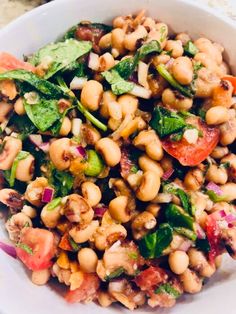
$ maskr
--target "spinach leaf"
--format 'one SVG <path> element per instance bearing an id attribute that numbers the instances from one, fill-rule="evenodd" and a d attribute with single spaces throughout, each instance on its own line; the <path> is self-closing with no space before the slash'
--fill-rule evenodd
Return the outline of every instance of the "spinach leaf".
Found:
<path id="1" fill-rule="evenodd" d="M 197 249 L 206 253 L 208 253 L 211 249 L 208 239 L 197 239 L 195 244 Z"/>
<path id="2" fill-rule="evenodd" d="M 174 227 L 181 227 L 189 229 L 193 231 L 194 231 L 194 219 L 186 213 L 182 213 L 180 208 L 177 206 L 173 204 L 168 204 L 165 211 L 165 215 L 167 220 L 173 228 Z"/>
<path id="3" fill-rule="evenodd" d="M 151 233 L 145 236 L 140 240 L 139 245 L 139 249 L 142 256 L 146 258 L 156 258 L 161 256 L 163 251 L 168 247 L 171 242 L 173 238 L 173 230 L 169 224 L 162 224 L 164 225 L 160 225 L 159 229 L 153 233 Z"/>
<path id="4" fill-rule="evenodd" d="M 21 81 L 26 82 L 32 86 L 38 91 L 45 95 L 50 97 L 54 99 L 58 99 L 63 97 L 67 97 L 63 91 L 56 85 L 46 80 L 40 78 L 31 72 L 29 72 L 25 70 L 10 70 L 12 71 L 5 72 L 0 74 L 0 80 L 11 79 L 17 80 Z"/>
<path id="5" fill-rule="evenodd" d="M 64 171 L 60 171 L 56 169 L 53 169 L 50 178 L 50 182 L 53 186 L 55 189 L 56 195 L 63 196 L 61 197 L 66 196 L 71 192 L 73 185 L 74 180 L 73 175 L 72 177 L 70 173 Z"/>
<path id="6" fill-rule="evenodd" d="M 133 89 L 134 85 L 133 83 L 129 82 L 124 80 L 117 71 L 113 69 L 113 70 L 102 72 L 102 75 L 111 86 L 111 88 L 113 92 L 115 95 L 119 95 L 130 92 Z"/>
<path id="7" fill-rule="evenodd" d="M 55 122 L 61 118 L 61 116 L 58 109 L 57 100 L 48 100 L 41 98 L 38 103 L 33 105 L 29 104 L 25 101 L 24 104 L 25 109 L 27 114 L 29 118 L 32 122 L 40 131 L 44 132 L 50 128 Z"/>
<path id="8" fill-rule="evenodd" d="M 15 127 L 16 127 L 18 132 L 20 133 L 22 141 L 28 137 L 28 135 L 32 134 L 36 131 L 36 127 L 35 126 L 28 117 L 27 115 L 20 116 L 18 115 L 13 115 L 9 122 L 10 126 L 11 124 Z"/>
<path id="9" fill-rule="evenodd" d="M 164 192 L 166 192 L 175 195 L 179 197 L 183 207 L 185 211 L 191 214 L 191 210 L 192 206 L 189 195 L 183 190 L 177 187 L 176 187 L 172 184 L 168 184 L 164 185 Z"/>
<path id="10" fill-rule="evenodd" d="M 198 49 L 191 40 L 187 42 L 184 46 L 184 50 L 185 54 L 189 56 L 190 57 L 194 57 L 199 51 Z"/>
<path id="11" fill-rule="evenodd" d="M 160 137 L 164 137 L 168 135 L 172 134 L 181 130 L 185 127 L 186 127 L 186 123 L 184 119 L 182 117 L 175 113 L 166 109 L 166 108 L 160 106 L 156 106 L 153 111 L 152 116 L 152 118 L 149 124 L 156 131 Z"/>
<path id="12" fill-rule="evenodd" d="M 167 283 L 160 285 L 155 291 L 156 294 L 161 294 L 163 293 L 168 294 L 175 299 L 179 298 L 181 294 L 179 291 L 174 288 L 171 284 Z"/>
<path id="13" fill-rule="evenodd" d="M 75 38 L 75 33 L 77 29 L 77 25 L 76 25 L 72 27 L 65 33 L 65 34 L 62 38 L 61 42 L 62 41 L 64 41 L 68 39 Z"/>
<path id="14" fill-rule="evenodd" d="M 179 92 L 187 97 L 191 98 L 194 96 L 194 92 L 190 86 L 183 86 L 176 80 L 175 79 L 172 75 L 166 68 L 164 64 L 161 64 L 156 67 L 156 68 L 159 74 L 172 86 L 179 91 Z"/>
<path id="15" fill-rule="evenodd" d="M 148 43 L 143 44 L 138 50 L 137 53 L 138 57 L 134 56 L 139 60 L 143 59 L 147 55 L 155 52 L 156 53 L 160 53 L 162 50 L 159 42 L 155 40 L 153 40 Z"/>
<path id="16" fill-rule="evenodd" d="M 69 66 L 69 65 L 80 57 L 88 53 L 92 48 L 91 42 L 87 41 L 78 41 L 74 39 L 67 39 L 67 41 L 50 44 L 42 48 L 34 55 L 29 59 L 29 62 L 36 66 L 45 61 L 43 60 L 49 59 L 49 63 L 48 70 L 44 76 L 45 80 L 49 78 L 59 71 Z"/>
<path id="17" fill-rule="evenodd" d="M 13 162 L 10 174 L 9 183 L 10 187 L 13 187 L 14 186 L 16 173 L 17 168 L 19 161 L 26 159 L 30 154 L 29 153 L 29 152 L 24 151 L 20 151 L 17 155 Z"/>

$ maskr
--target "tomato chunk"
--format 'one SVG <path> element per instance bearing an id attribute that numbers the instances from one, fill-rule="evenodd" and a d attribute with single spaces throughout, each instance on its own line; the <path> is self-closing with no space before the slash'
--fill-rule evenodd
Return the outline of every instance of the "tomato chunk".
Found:
<path id="1" fill-rule="evenodd" d="M 19 245 L 16 249 L 17 255 L 20 260 L 25 264 L 28 269 L 35 271 L 45 269 L 50 267 L 52 263 L 51 260 L 55 253 L 54 238 L 53 233 L 49 231 L 44 229 L 34 228 L 27 228 L 29 227 L 23 229 L 20 236 Z"/>
<path id="2" fill-rule="evenodd" d="M 8 53 L 4 52 L 0 52 L 0 68 L 4 69 L 8 71 L 10 70 L 21 69 L 34 72 L 35 71 L 35 67 L 32 65 L 30 63 L 19 60 L 12 55 Z"/>
<path id="3" fill-rule="evenodd" d="M 138 287 L 139 287 L 144 291 L 148 291 L 152 289 L 154 287 L 160 284 L 161 283 L 165 283 L 168 278 L 168 276 L 164 270 L 158 267 L 150 266 L 149 268 L 143 271 L 138 275 L 136 276 L 135 280 L 134 280 Z"/>
<path id="4" fill-rule="evenodd" d="M 233 93 L 235 96 L 236 92 L 236 77 L 234 76 L 229 75 L 222 78 L 222 80 L 224 80 L 229 81 L 232 85 L 234 89 Z"/>
<path id="5" fill-rule="evenodd" d="M 217 222 L 210 214 L 207 218 L 206 223 L 206 232 L 207 238 L 209 242 L 210 246 L 210 250 L 208 254 L 209 258 L 210 263 L 214 263 L 215 259 L 221 252 L 220 234 L 220 230 L 217 224 Z"/>
<path id="6" fill-rule="evenodd" d="M 67 251 L 73 251 L 73 249 L 70 243 L 69 238 L 69 234 L 67 231 L 62 237 L 60 242 L 59 244 L 59 248 L 60 248 Z"/>
<path id="7" fill-rule="evenodd" d="M 195 166 L 199 164 L 209 156 L 216 146 L 219 140 L 219 131 L 217 128 L 209 127 L 199 118 L 192 118 L 191 124 L 195 125 L 200 132 L 201 132 L 201 136 L 199 136 L 197 142 L 194 144 L 190 144 L 183 138 L 179 141 L 173 142 L 170 138 L 162 140 L 162 145 L 164 150 L 169 154 L 178 160 L 182 165 L 187 166 Z"/>
<path id="8" fill-rule="evenodd" d="M 72 303 L 80 302 L 92 300 L 95 298 L 97 291 L 99 287 L 99 278 L 94 274 L 84 273 L 84 278 L 82 283 L 80 287 L 74 290 L 66 292 L 65 298 L 67 302 Z"/>

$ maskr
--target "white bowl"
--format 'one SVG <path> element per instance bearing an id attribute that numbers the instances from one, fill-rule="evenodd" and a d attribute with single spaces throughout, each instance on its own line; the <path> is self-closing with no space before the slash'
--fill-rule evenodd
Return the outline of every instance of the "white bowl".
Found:
<path id="1" fill-rule="evenodd" d="M 185 0 L 121 0 L 117 1 L 105 0 L 59 0 L 45 5 L 26 14 L 0 31 L 0 51 L 10 52 L 19 57 L 33 52 L 45 44 L 54 40 L 62 34 L 70 27 L 81 20 L 89 20 L 99 22 L 110 22 L 114 16 L 137 12 L 145 7 L 150 15 L 170 25 L 175 32 L 186 31 L 194 37 L 203 35 L 222 44 L 226 50 L 225 56 L 236 73 L 236 45 L 234 44 L 236 36 L 236 24 L 227 18 L 207 8 Z M 55 286 L 36 287 L 32 284 L 29 277 L 22 264 L 0 251 L 0 314 L 49 314 L 53 313 L 60 314 L 77 314 L 82 312 L 86 314 L 119 313 L 117 312 L 129 313 L 124 308 L 116 306 L 108 309 L 104 309 L 94 304 L 85 305 L 81 304 L 68 305 L 58 292 L 59 288 Z M 220 314 L 224 312 L 228 314 L 236 314 L 234 299 L 236 283 L 236 263 L 226 257 L 223 267 L 208 283 L 201 293 L 191 296 L 186 296 L 180 299 L 176 307 L 170 310 L 154 309 L 154 313 L 171 314 L 190 314 Z M 3 225 L 0 221 L 0 240 L 8 239 Z M 153 311 L 149 309 L 142 309 L 135 311 L 140 314 Z"/>

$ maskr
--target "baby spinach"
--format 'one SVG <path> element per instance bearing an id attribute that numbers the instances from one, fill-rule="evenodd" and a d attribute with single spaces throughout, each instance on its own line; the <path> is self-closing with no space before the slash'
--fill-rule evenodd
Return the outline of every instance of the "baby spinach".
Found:
<path id="1" fill-rule="evenodd" d="M 116 70 L 109 70 L 111 71 L 106 71 L 102 73 L 102 75 L 111 86 L 111 88 L 113 92 L 115 95 L 119 95 L 130 92 L 133 89 L 134 85 L 133 83 L 129 82 L 124 80 Z"/>
<path id="2" fill-rule="evenodd" d="M 56 194 L 57 195 L 64 196 L 68 195 L 71 191 L 73 186 L 74 180 L 73 176 L 69 173 L 64 171 L 60 171 L 56 169 L 52 169 L 51 175 L 50 178 L 50 182 L 53 186 L 55 188 Z"/>
<path id="3" fill-rule="evenodd" d="M 57 121 L 61 118 L 61 116 L 58 109 L 58 104 L 57 100 L 49 100 L 41 98 L 40 98 L 38 103 L 33 105 L 29 104 L 25 101 L 24 102 L 24 106 L 27 114 L 29 118 L 32 122 L 40 131 L 44 132 L 50 128 Z"/>
<path id="4" fill-rule="evenodd" d="M 173 204 L 168 204 L 165 211 L 165 215 L 167 220 L 171 226 L 177 228 L 181 227 L 189 229 L 193 231 L 194 231 L 194 220 L 191 216 L 184 212 L 181 212 L 181 208 Z"/>
<path id="5" fill-rule="evenodd" d="M 48 68 L 44 76 L 45 80 L 49 78 L 59 71 L 69 66 L 69 65 L 80 57 L 88 53 L 92 48 L 91 42 L 87 41 L 78 41 L 74 39 L 67 39 L 67 41 L 50 44 L 42 48 L 28 60 L 35 66 L 41 64 L 44 60 L 48 59 L 48 64 L 49 62 Z"/>
<path id="6" fill-rule="evenodd" d="M 156 258 L 161 256 L 163 251 L 168 247 L 171 242 L 173 238 L 173 231 L 172 227 L 168 224 L 162 224 L 156 231 L 145 236 L 139 241 L 139 249 L 142 256 L 146 258 Z"/>
<path id="7" fill-rule="evenodd" d="M 58 99 L 66 96 L 64 92 L 61 89 L 61 88 L 54 84 L 44 79 L 42 79 L 37 76 L 33 73 L 25 70 L 10 70 L 12 71 L 5 72 L 0 74 L 0 80 L 11 79 L 26 82 L 32 86 L 38 91 L 45 95 L 54 99 Z"/>
<path id="8" fill-rule="evenodd" d="M 181 294 L 178 290 L 176 290 L 170 283 L 166 283 L 161 285 L 155 290 L 155 291 L 156 294 L 160 294 L 164 293 L 169 295 L 175 299 L 179 298 Z"/>
<path id="9" fill-rule="evenodd" d="M 194 57 L 199 51 L 198 49 L 191 40 L 187 42 L 184 46 L 184 50 L 185 54 L 189 56 L 190 57 Z"/>
<path id="10" fill-rule="evenodd" d="M 184 119 L 179 115 L 165 108 L 160 106 L 156 106 L 153 111 L 152 116 L 152 118 L 149 124 L 156 131 L 160 137 L 164 137 L 168 135 L 172 134 L 181 130 L 185 127 L 186 127 L 186 123 Z"/>
<path id="11" fill-rule="evenodd" d="M 23 139 L 23 140 L 28 137 L 28 136 L 36 131 L 36 127 L 35 126 L 28 117 L 27 115 L 20 116 L 18 115 L 13 115 L 9 122 L 10 126 L 11 124 L 15 127 L 16 127 L 18 132 L 20 133 L 21 139 Z"/>

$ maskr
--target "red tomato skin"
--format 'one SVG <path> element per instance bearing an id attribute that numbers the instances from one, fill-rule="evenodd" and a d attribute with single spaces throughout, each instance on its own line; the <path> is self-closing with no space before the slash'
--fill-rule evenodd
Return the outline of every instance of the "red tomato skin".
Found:
<path id="1" fill-rule="evenodd" d="M 156 286 L 167 281 L 168 277 L 167 273 L 162 269 L 159 267 L 150 266 L 150 267 L 138 274 L 134 280 L 134 281 L 139 288 L 144 291 L 149 291 L 151 290 Z"/>
<path id="2" fill-rule="evenodd" d="M 86 301 L 94 299 L 99 288 L 100 282 L 100 281 L 97 275 L 95 274 L 84 273 L 84 278 L 82 283 L 80 287 L 74 290 L 70 291 L 67 292 L 65 296 L 66 301 L 70 303 L 74 303 Z"/>
<path id="3" fill-rule="evenodd" d="M 224 80 L 229 81 L 232 85 L 234 89 L 233 93 L 235 96 L 236 92 L 236 77 L 234 76 L 229 75 L 222 78 L 222 80 Z"/>
<path id="4" fill-rule="evenodd" d="M 0 52 L 0 68 L 7 70 L 7 71 L 12 70 L 20 69 L 34 72 L 35 71 L 35 67 L 29 63 L 21 60 L 18 60 L 17 58 L 10 54 L 5 52 Z"/>
<path id="5" fill-rule="evenodd" d="M 196 144 L 190 144 L 184 139 L 175 142 L 170 140 L 170 138 L 162 140 L 162 145 L 164 150 L 173 157 L 177 159 L 183 166 L 194 166 L 198 165 L 208 157 L 217 145 L 219 138 L 220 133 L 219 129 L 207 126 L 202 120 L 197 118 L 197 126 L 200 131 L 202 131 L 202 137 L 199 137 Z"/>
<path id="6" fill-rule="evenodd" d="M 73 249 L 69 241 L 69 234 L 67 231 L 62 237 L 59 244 L 59 248 L 60 248 L 67 251 L 73 251 Z"/>
<path id="7" fill-rule="evenodd" d="M 24 263 L 27 268 L 33 271 L 43 270 L 49 268 L 52 264 L 51 260 L 55 254 L 54 235 L 49 231 L 44 229 L 36 228 L 29 228 L 27 227 L 22 230 L 19 242 L 24 244 L 28 246 L 28 247 L 32 249 L 32 254 L 28 253 L 23 249 L 19 247 L 16 248 L 17 255 L 20 260 Z"/>
<path id="8" fill-rule="evenodd" d="M 210 250 L 208 254 L 209 260 L 212 265 L 215 261 L 215 258 L 220 254 L 222 250 L 221 251 L 220 234 L 220 230 L 217 224 L 217 222 L 210 214 L 207 218 L 206 223 L 206 232 L 207 238 L 209 242 L 210 246 Z"/>

